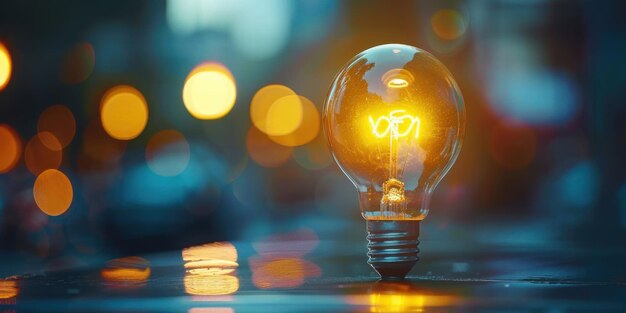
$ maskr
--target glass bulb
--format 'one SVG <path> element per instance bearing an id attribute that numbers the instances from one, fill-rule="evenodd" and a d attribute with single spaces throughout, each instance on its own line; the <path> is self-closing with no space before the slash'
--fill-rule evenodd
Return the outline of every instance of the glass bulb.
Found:
<path id="1" fill-rule="evenodd" d="M 371 48 L 357 55 L 343 67 L 333 82 L 323 110 L 323 124 L 330 148 L 336 162 L 358 190 L 362 216 L 368 221 L 369 261 L 382 276 L 403 277 L 417 260 L 419 223 L 428 213 L 431 193 L 451 167 L 459 154 L 464 133 L 465 111 L 461 93 L 449 70 L 431 54 L 415 47 L 398 44 L 388 44 Z M 392 245 L 399 240 L 401 245 Z"/>

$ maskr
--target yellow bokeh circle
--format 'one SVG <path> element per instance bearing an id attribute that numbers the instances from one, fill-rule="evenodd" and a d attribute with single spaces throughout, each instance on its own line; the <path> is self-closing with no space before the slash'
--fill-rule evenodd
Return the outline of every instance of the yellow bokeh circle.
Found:
<path id="1" fill-rule="evenodd" d="M 315 139 L 319 132 L 321 121 L 319 112 L 313 103 L 308 99 L 302 96 L 295 96 L 298 97 L 298 102 L 301 112 L 301 121 L 297 127 L 297 128 L 285 135 L 279 136 L 274 135 L 268 136 L 271 140 L 284 146 L 294 147 L 303 145 L 308 143 Z"/>
<path id="2" fill-rule="evenodd" d="M 140 135 L 145 128 L 148 120 L 148 108 L 147 103 L 143 95 L 136 89 L 130 86 L 124 85 L 111 88 L 103 97 L 100 108 L 102 126 L 108 134 L 112 137 L 119 140 L 129 140 L 135 138 Z"/>
<path id="3" fill-rule="evenodd" d="M 217 63 L 206 63 L 198 66 L 189 74 L 183 88 L 183 101 L 186 108 L 191 115 L 199 119 L 217 119 L 223 117 L 231 111 L 234 105 L 236 98 L 236 86 L 234 78 L 228 69 L 222 65 Z"/>
<path id="4" fill-rule="evenodd" d="M 286 96 L 296 95 L 296 93 L 288 87 L 281 85 L 275 84 L 273 85 L 269 85 L 262 88 L 257 91 L 252 100 L 250 106 L 250 117 L 252 122 L 255 127 L 264 133 L 268 134 L 267 119 L 269 110 L 276 101 Z"/>
<path id="5" fill-rule="evenodd" d="M 12 63 L 10 54 L 7 48 L 0 41 L 0 90 L 4 89 L 9 82 L 11 77 L 12 69 Z"/>

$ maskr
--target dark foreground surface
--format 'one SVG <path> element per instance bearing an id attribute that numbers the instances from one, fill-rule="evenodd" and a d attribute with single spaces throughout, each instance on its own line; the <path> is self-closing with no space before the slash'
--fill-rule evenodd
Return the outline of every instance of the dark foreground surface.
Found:
<path id="1" fill-rule="evenodd" d="M 136 257 L 128 257 L 88 264 L 63 270 L 8 277 L 0 281 L 0 312 L 42 311 L 161 312 L 471 312 L 626 312 L 626 285 L 624 281 L 624 256 L 559 244 L 552 249 L 544 242 L 534 247 L 533 242 L 503 243 L 494 238 L 490 244 L 477 245 L 471 242 L 443 243 L 424 240 L 420 246 L 422 259 L 405 281 L 380 282 L 365 261 L 365 243 L 320 240 L 312 230 L 302 229 L 293 232 L 268 236 L 254 242 L 210 243 L 172 252 Z"/>

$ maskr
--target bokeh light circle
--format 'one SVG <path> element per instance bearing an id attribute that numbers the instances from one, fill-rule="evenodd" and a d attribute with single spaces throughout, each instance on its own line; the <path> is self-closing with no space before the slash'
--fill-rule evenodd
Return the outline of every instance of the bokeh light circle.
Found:
<path id="1" fill-rule="evenodd" d="M 4 124 L 0 124 L 0 174 L 5 173 L 13 169 L 18 162 L 21 154 L 21 141 L 17 133 L 11 126 Z"/>
<path id="2" fill-rule="evenodd" d="M 12 62 L 10 54 L 8 50 L 4 44 L 0 42 L 0 91 L 4 89 L 9 82 L 11 77 L 12 71 Z"/>
<path id="3" fill-rule="evenodd" d="M 273 136 L 284 136 L 293 133 L 302 123 L 304 113 L 303 110 L 302 97 L 295 95 L 289 95 L 276 100 L 269 108 L 267 113 L 265 125 L 266 127 L 266 134 Z"/>
<path id="4" fill-rule="evenodd" d="M 93 71 L 95 64 L 95 54 L 93 46 L 90 44 L 85 42 L 74 45 L 67 53 L 65 57 L 60 76 L 61 80 L 62 81 L 69 84 L 77 84 L 82 82 L 88 78 Z"/>
<path id="5" fill-rule="evenodd" d="M 48 132 L 54 135 L 60 144 L 62 148 L 66 147 L 73 139 L 76 131 L 76 124 L 74 116 L 68 107 L 61 105 L 55 105 L 46 109 L 40 116 L 38 122 L 38 129 L 39 133 Z M 50 149 L 57 149 L 56 143 L 43 140 L 43 144 Z"/>
<path id="6" fill-rule="evenodd" d="M 175 176 L 181 173 L 186 169 L 190 159 L 190 148 L 189 144 L 185 138 L 180 132 L 173 130 L 163 130 L 154 135 L 149 141 L 146 148 L 146 157 L 149 168 L 157 174 L 163 176 Z"/>
<path id="7" fill-rule="evenodd" d="M 119 140 L 128 140 L 133 139 L 140 135 L 145 128 L 148 120 L 148 108 L 147 103 L 143 95 L 136 89 L 130 86 L 125 85 L 121 85 L 112 88 L 105 94 L 102 100 L 100 108 L 100 114 L 102 124 L 106 132 L 112 137 Z"/>
<path id="8" fill-rule="evenodd" d="M 249 131 L 248 131 L 246 143 L 249 155 L 254 162 L 265 167 L 277 167 L 288 161 L 292 152 L 292 148 L 283 146 L 276 143 L 269 139 L 267 135 L 264 134 L 254 127 L 250 127 Z"/>
<path id="9" fill-rule="evenodd" d="M 54 169 L 49 169 L 38 175 L 33 188 L 33 196 L 38 207 L 46 214 L 50 216 L 57 216 L 66 212 L 69 208 L 73 199 L 73 189 L 70 181 L 65 174 L 58 170 Z"/>
<path id="10" fill-rule="evenodd" d="M 273 84 L 275 85 L 269 85 L 262 88 L 257 91 L 252 100 L 250 106 L 250 117 L 254 126 L 261 131 L 267 134 L 268 132 L 266 124 L 267 122 L 268 111 L 277 100 L 286 96 L 295 95 L 297 94 L 288 87 L 281 85 Z"/>
<path id="11" fill-rule="evenodd" d="M 216 63 L 206 63 L 198 66 L 189 74 L 183 88 L 183 101 L 186 108 L 191 115 L 199 119 L 217 119 L 223 117 L 231 111 L 235 103 L 236 97 L 236 86 L 234 78 L 228 69 L 223 65 Z"/>
<path id="12" fill-rule="evenodd" d="M 318 135 L 320 128 L 320 116 L 319 112 L 313 103 L 308 99 L 302 96 L 296 96 L 298 99 L 297 104 L 289 103 L 295 107 L 300 103 L 301 113 L 301 121 L 296 129 L 286 135 L 280 136 L 270 136 L 270 139 L 282 145 L 293 147 L 300 146 L 310 142 Z M 284 99 L 294 96 L 288 96 L 282 98 L 278 101 L 279 103 Z M 288 100 L 292 102 L 296 100 Z"/>
<path id="13" fill-rule="evenodd" d="M 455 40 L 462 36 L 467 30 L 469 23 L 468 19 L 462 14 L 459 11 L 451 9 L 443 9 L 434 13 L 431 19 L 431 24 L 433 32 L 440 38 L 446 40 Z"/>
<path id="14" fill-rule="evenodd" d="M 52 133 L 48 132 L 41 132 L 34 136 L 27 144 L 24 151 L 24 158 L 25 164 L 29 171 L 34 174 L 37 175 L 48 169 L 55 169 L 60 166 L 62 159 L 62 145 Z"/>

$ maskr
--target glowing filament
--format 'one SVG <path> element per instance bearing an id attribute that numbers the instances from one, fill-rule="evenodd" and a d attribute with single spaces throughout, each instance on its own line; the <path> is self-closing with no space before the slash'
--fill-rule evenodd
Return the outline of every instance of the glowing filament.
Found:
<path id="1" fill-rule="evenodd" d="M 374 120 L 372 116 L 369 116 L 369 121 L 372 127 L 373 134 L 379 138 L 383 138 L 389 135 L 396 139 L 400 137 L 405 137 L 414 132 L 414 138 L 418 138 L 419 136 L 420 121 L 418 117 L 407 114 L 401 115 L 407 111 L 403 110 L 394 110 L 389 113 L 389 116 L 381 116 Z M 381 122 L 386 122 L 387 127 L 380 131 Z"/>

